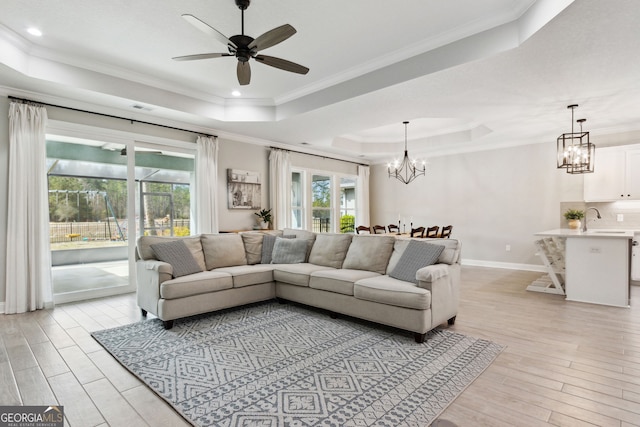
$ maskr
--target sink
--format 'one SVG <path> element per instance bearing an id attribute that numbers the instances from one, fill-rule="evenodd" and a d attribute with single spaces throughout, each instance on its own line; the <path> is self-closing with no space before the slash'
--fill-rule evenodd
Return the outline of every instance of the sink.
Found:
<path id="1" fill-rule="evenodd" d="M 606 234 L 623 234 L 627 232 L 625 231 L 615 231 L 597 230 L 588 230 L 587 233 Z"/>

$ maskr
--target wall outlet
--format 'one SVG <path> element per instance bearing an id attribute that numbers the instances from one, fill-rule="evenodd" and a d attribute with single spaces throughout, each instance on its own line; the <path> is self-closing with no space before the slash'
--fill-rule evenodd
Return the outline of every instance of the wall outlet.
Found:
<path id="1" fill-rule="evenodd" d="M 505 248 L 505 249 L 507 252 L 511 251 L 511 245 L 509 244 L 507 244 Z"/>
<path id="2" fill-rule="evenodd" d="M 590 253 L 598 254 L 601 253 L 601 248 L 599 247 L 591 247 L 590 249 Z"/>
<path id="3" fill-rule="evenodd" d="M 617 217 L 617 222 L 623 222 L 624 220 L 624 215 L 622 214 L 617 214 L 616 219 Z"/>

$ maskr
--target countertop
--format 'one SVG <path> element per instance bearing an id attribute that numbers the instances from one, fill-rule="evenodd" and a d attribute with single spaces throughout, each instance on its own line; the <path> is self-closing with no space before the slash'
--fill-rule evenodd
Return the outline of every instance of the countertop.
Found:
<path id="1" fill-rule="evenodd" d="M 536 236 L 548 236 L 586 238 L 609 238 L 634 239 L 634 230 L 617 230 L 595 229 L 591 229 L 584 232 L 574 229 L 563 228 L 561 229 L 556 229 L 535 233 Z"/>

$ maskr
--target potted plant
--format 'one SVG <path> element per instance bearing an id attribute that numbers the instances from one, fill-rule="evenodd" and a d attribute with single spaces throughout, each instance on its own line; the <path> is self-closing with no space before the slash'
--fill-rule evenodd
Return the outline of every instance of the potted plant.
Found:
<path id="1" fill-rule="evenodd" d="M 272 220 L 271 209 L 263 209 L 258 212 L 254 213 L 259 219 L 261 229 L 267 229 L 269 228 L 269 224 Z"/>
<path id="2" fill-rule="evenodd" d="M 568 221 L 568 225 L 570 229 L 576 229 L 580 228 L 581 223 L 581 219 L 583 219 L 585 214 L 584 210 L 572 209 L 568 209 L 564 214 L 565 219 Z"/>

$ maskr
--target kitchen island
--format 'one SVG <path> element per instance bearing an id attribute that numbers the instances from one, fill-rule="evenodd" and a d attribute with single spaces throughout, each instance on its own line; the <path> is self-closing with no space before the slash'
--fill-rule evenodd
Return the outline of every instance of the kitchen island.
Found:
<path id="1" fill-rule="evenodd" d="M 629 307 L 630 266 L 631 244 L 635 232 L 628 230 L 589 230 L 585 232 L 571 229 L 555 229 L 537 233 L 536 236 L 566 238 L 565 248 L 565 291 L 567 300 L 623 307 Z"/>

